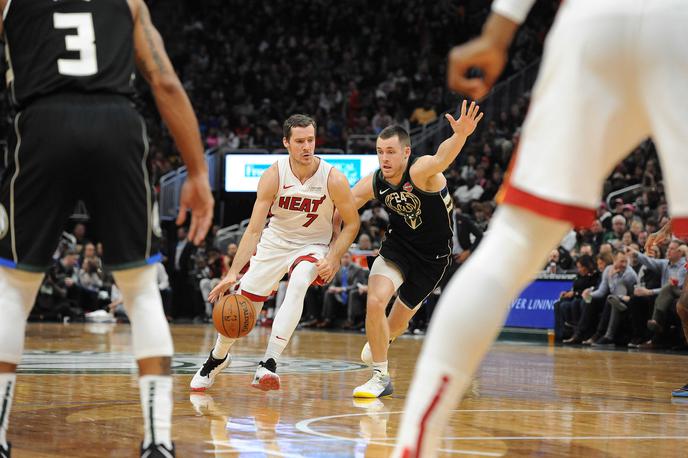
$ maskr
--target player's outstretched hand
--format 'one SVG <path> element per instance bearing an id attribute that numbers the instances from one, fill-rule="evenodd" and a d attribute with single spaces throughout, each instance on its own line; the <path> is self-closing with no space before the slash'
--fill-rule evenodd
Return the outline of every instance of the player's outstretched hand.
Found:
<path id="1" fill-rule="evenodd" d="M 329 256 L 315 263 L 319 277 L 326 283 L 331 282 L 337 272 L 339 268 L 339 262 L 331 260 Z"/>
<path id="2" fill-rule="evenodd" d="M 203 241 L 212 224 L 214 201 L 211 192 L 207 175 L 202 174 L 195 176 L 187 176 L 181 191 L 179 206 L 179 212 L 176 223 L 179 226 L 183 225 L 186 220 L 186 215 L 187 209 L 191 209 L 191 223 L 187 238 L 196 245 L 200 245 Z"/>
<path id="3" fill-rule="evenodd" d="M 214 303 L 231 288 L 237 280 L 237 276 L 234 272 L 229 272 L 222 279 L 214 289 L 209 293 L 208 300 L 209 302 Z"/>
<path id="4" fill-rule="evenodd" d="M 453 130 L 457 134 L 467 137 L 473 133 L 479 122 L 483 118 L 483 113 L 479 111 L 479 106 L 474 102 L 476 101 L 471 102 L 470 106 L 467 110 L 467 101 L 463 100 L 461 107 L 461 113 L 458 120 L 454 119 L 452 115 L 448 113 L 445 116 Z"/>

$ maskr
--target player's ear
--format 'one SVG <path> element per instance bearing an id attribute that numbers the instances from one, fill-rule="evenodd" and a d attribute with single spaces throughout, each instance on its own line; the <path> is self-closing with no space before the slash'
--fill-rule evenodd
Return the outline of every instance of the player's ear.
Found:
<path id="1" fill-rule="evenodd" d="M 288 148 L 289 146 L 289 142 L 287 138 L 285 137 L 283 137 L 283 144 L 285 148 Z"/>
<path id="2" fill-rule="evenodd" d="M 410 158 L 411 150 L 410 146 L 406 146 L 404 149 L 404 153 L 406 160 L 409 156 Z"/>

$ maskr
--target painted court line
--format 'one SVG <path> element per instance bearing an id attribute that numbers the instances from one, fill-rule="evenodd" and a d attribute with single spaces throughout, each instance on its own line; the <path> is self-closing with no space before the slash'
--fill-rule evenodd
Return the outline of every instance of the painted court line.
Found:
<path id="1" fill-rule="evenodd" d="M 564 441 L 587 440 L 591 441 L 598 440 L 604 441 L 619 440 L 686 440 L 688 436 L 660 436 L 654 435 L 652 436 L 484 436 L 462 436 L 443 437 L 442 440 L 471 441 L 508 441 L 557 440 Z M 296 423 L 295 428 L 304 433 L 334 440 L 342 440 L 393 447 L 394 438 L 377 438 L 365 440 L 316 431 L 310 425 L 317 422 L 368 415 L 389 415 L 402 414 L 404 411 L 397 411 L 383 412 L 361 412 L 309 418 Z M 578 410 L 556 409 L 458 409 L 451 412 L 458 413 L 559 413 L 568 415 L 579 414 L 618 415 L 638 415 L 688 417 L 688 413 L 674 412 L 633 411 L 611 410 Z M 439 449 L 443 452 L 457 454 L 470 454 L 486 456 L 503 456 L 505 453 L 498 453 L 467 450 Z"/>

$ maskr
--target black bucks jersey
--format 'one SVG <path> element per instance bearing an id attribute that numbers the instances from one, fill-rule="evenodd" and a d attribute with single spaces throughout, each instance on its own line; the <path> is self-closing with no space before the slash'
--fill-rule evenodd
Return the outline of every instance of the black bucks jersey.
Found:
<path id="1" fill-rule="evenodd" d="M 409 171 L 414 160 L 410 160 L 399 185 L 395 186 L 389 183 L 384 178 L 380 169 L 374 176 L 373 185 L 375 198 L 383 204 L 389 214 L 389 226 L 385 242 L 400 246 L 422 259 L 438 259 L 448 256 L 451 252 L 452 229 L 451 220 L 451 215 L 453 208 L 453 201 L 446 186 L 441 191 L 432 193 L 423 191 L 417 188 L 411 179 Z"/>
<path id="2" fill-rule="evenodd" d="M 10 98 L 16 109 L 8 139 L 7 168 L 0 183 L 0 266 L 43 273 L 50 264 L 64 226 L 78 201 L 84 201 L 90 217 L 89 230 L 104 246 L 103 262 L 109 270 L 128 269 L 160 261 L 158 216 L 147 167 L 149 149 L 145 123 L 134 107 L 130 98 L 134 56 L 133 18 L 126 0 L 11 0 L 4 13 L 4 36 L 8 63 L 6 77 Z"/>
<path id="3" fill-rule="evenodd" d="M 129 95 L 133 92 L 132 83 L 134 71 L 133 38 L 133 22 L 131 12 L 126 0 L 10 0 L 3 19 L 6 62 L 7 66 L 5 77 L 11 101 L 16 108 L 21 109 L 37 98 L 55 93 L 109 93 Z"/>
<path id="4" fill-rule="evenodd" d="M 380 249 L 380 256 L 396 265 L 403 277 L 403 282 L 398 289 L 398 296 L 402 303 L 412 309 L 420 305 L 436 289 L 451 263 L 452 228 L 450 215 L 453 209 L 453 202 L 446 186 L 439 192 L 426 192 L 417 188 L 410 177 L 410 167 L 414 161 L 410 161 L 398 186 L 394 186 L 385 180 L 380 169 L 376 173 L 373 180 L 374 195 L 385 207 L 389 215 L 388 231 Z"/>

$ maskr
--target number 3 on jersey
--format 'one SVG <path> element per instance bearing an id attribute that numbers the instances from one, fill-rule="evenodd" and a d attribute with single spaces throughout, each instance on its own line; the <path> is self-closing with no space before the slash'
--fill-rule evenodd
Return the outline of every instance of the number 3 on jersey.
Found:
<path id="1" fill-rule="evenodd" d="M 65 36 L 66 51 L 74 51 L 79 53 L 79 59 L 57 59 L 58 73 L 68 76 L 89 76 L 98 73 L 96 53 L 95 38 L 92 13 L 54 13 L 53 20 L 55 29 L 76 29 L 76 34 L 69 34 Z"/>

